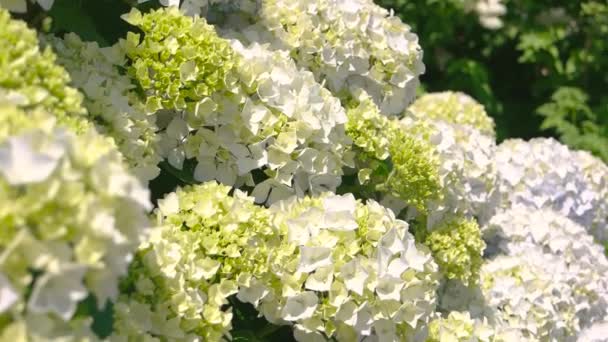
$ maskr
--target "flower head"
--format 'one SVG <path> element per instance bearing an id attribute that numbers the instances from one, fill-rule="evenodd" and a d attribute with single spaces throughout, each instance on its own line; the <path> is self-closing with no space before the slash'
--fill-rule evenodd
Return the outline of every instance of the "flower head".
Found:
<path id="1" fill-rule="evenodd" d="M 424 239 L 424 244 L 429 247 L 433 255 L 441 270 L 448 279 L 457 279 L 466 285 L 475 285 L 479 279 L 479 270 L 483 262 L 483 252 L 486 246 L 481 237 L 481 233 L 476 221 L 462 218 L 455 218 L 445 221 L 429 232 Z"/>
<path id="2" fill-rule="evenodd" d="M 56 116 L 61 124 L 65 125 L 78 132 L 85 132 L 92 126 L 83 118 L 86 111 L 82 106 L 82 95 L 75 89 L 68 86 L 70 79 L 68 73 L 61 67 L 56 64 L 56 57 L 50 48 L 40 49 L 36 31 L 28 28 L 25 22 L 11 19 L 10 14 L 4 9 L 0 8 L 0 94 L 4 97 L 9 97 L 15 105 L 26 109 L 37 108 L 42 109 Z"/>
<path id="3" fill-rule="evenodd" d="M 160 336 L 167 339 L 189 339 L 220 340 L 230 333 L 232 314 L 226 298 L 237 293 L 241 301 L 257 302 L 267 294 L 270 282 L 267 278 L 270 251 L 277 243 L 278 234 L 271 225 L 267 210 L 254 204 L 252 199 L 236 189 L 234 196 L 229 195 L 231 188 L 210 181 L 201 185 L 182 188 L 160 200 L 156 214 L 160 228 L 154 231 L 146 242 L 141 245 L 124 286 L 124 293 L 116 305 L 115 338 L 127 339 L 143 336 Z"/>
<path id="4" fill-rule="evenodd" d="M 273 282 L 268 293 L 259 303 L 258 310 L 271 322 L 293 322 L 296 339 L 304 340 L 334 337 L 340 340 L 373 336 L 395 340 L 410 337 L 423 331 L 435 306 L 435 292 L 438 285 L 437 266 L 425 247 L 416 243 L 409 232 L 407 223 L 396 219 L 391 211 L 370 200 L 366 205 L 356 201 L 352 195 L 325 194 L 316 198 L 294 199 L 278 202 L 270 208 L 274 222 L 283 236 L 281 248 L 273 250 L 271 270 L 280 281 Z"/>
<path id="5" fill-rule="evenodd" d="M 588 154 L 570 150 L 565 146 L 552 139 L 536 138 L 527 142 L 519 139 L 506 140 L 497 147 L 496 160 L 500 180 L 499 187 L 502 208 L 520 206 L 536 209 L 550 209 L 558 212 L 583 226 L 600 242 L 608 239 L 608 224 L 606 220 L 608 213 L 608 186 L 608 167 L 600 161 Z"/>
<path id="6" fill-rule="evenodd" d="M 147 211 L 151 209 L 148 190 L 143 188 L 138 180 L 128 172 L 122 162 L 122 158 L 111 142 L 91 130 L 77 136 L 55 125 L 55 117 L 40 110 L 25 112 L 3 99 L 0 105 L 0 218 L 4 230 L 0 237 L 0 274 L 4 275 L 3 291 L 9 291 L 11 301 L 3 303 L 7 328 L 15 336 L 39 336 L 50 337 L 87 331 L 89 324 L 74 317 L 79 303 L 90 295 L 100 309 L 118 296 L 118 279 L 126 274 L 128 265 L 148 225 Z"/>

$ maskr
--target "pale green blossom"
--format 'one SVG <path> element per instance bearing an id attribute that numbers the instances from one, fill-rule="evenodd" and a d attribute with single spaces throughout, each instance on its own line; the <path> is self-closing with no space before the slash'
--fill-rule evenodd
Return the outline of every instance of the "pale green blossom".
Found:
<path id="1" fill-rule="evenodd" d="M 492 118 L 486 112 L 483 106 L 466 94 L 459 92 L 446 91 L 442 92 L 424 94 L 408 107 L 405 116 L 413 117 L 417 120 L 423 120 L 427 119 L 434 120 L 440 120 L 453 125 L 464 125 L 471 126 L 480 132 L 495 139 L 495 124 Z"/>
<path id="2" fill-rule="evenodd" d="M 269 271 L 270 254 L 275 251 L 278 244 L 278 232 L 271 224 L 267 209 L 254 205 L 254 199 L 237 190 L 230 196 L 230 187 L 210 182 L 200 185 L 181 188 L 159 201 L 159 208 L 156 212 L 159 228 L 153 232 L 148 240 L 142 244 L 130 270 L 123 294 L 115 306 L 115 331 L 114 338 L 118 341 L 133 341 L 142 338 L 181 341 L 203 340 L 208 341 L 218 341 L 230 336 L 232 313 L 227 300 L 229 296 L 237 294 L 238 299 L 255 303 L 264 298 L 273 279 Z"/>
<path id="3" fill-rule="evenodd" d="M 482 106 L 464 94 L 447 92 L 443 93 L 424 95 L 410 107 L 401 121 L 402 129 L 415 135 L 423 141 L 432 146 L 432 151 L 439 164 L 438 171 L 441 182 L 441 196 L 428 204 L 427 227 L 431 228 L 454 215 L 477 219 L 483 223 L 490 218 L 498 206 L 499 194 L 497 190 L 498 182 L 498 173 L 494 158 L 496 147 L 493 121 L 485 112 Z"/>
<path id="4" fill-rule="evenodd" d="M 30 109 L 35 107 L 43 109 L 57 117 L 60 123 L 65 125 L 77 132 L 85 132 L 92 126 L 84 119 L 86 111 L 82 106 L 82 95 L 75 89 L 68 86 L 70 79 L 68 73 L 61 67 L 56 64 L 56 57 L 50 48 L 40 49 L 37 34 L 34 30 L 28 28 L 25 22 L 11 19 L 10 14 L 4 9 L 0 7 L 0 96 L 11 98 L 13 103 L 22 108 Z"/>
<path id="5" fill-rule="evenodd" d="M 475 220 L 458 217 L 443 222 L 428 233 L 424 238 L 424 243 L 430 250 L 442 273 L 449 279 L 458 279 L 465 285 L 476 285 L 479 279 L 479 270 L 483 262 L 483 253 L 486 246 L 482 239 L 480 229 Z"/>
<path id="6" fill-rule="evenodd" d="M 130 174 L 122 163 L 122 158 L 112 143 L 92 130 L 76 135 L 56 126 L 54 116 L 40 110 L 25 112 L 14 105 L 10 99 L 1 99 L 0 104 L 0 221 L 4 229 L 0 237 L 0 272 L 3 276 L 2 338 L 13 337 L 19 340 L 47 341 L 61 338 L 67 340 L 81 340 L 78 336 L 92 336 L 89 330 L 90 320 L 75 316 L 79 303 L 89 296 L 100 309 L 118 296 L 118 279 L 125 275 L 134 251 L 148 226 L 147 211 L 151 209 L 148 190 L 143 188 L 138 180 Z"/>
<path id="7" fill-rule="evenodd" d="M 398 214 L 406 205 L 426 214 L 429 203 L 440 198 L 441 194 L 438 161 L 432 149 L 432 145 L 403 129 L 398 121 L 382 116 L 376 104 L 363 92 L 357 101 L 353 101 L 347 113 L 348 119 L 346 126 L 346 132 L 353 141 L 353 149 L 355 153 L 355 168 L 357 172 L 359 186 L 363 196 L 383 200 L 383 204 L 389 206 Z M 391 200 L 397 204 L 390 205 Z"/>
<path id="8" fill-rule="evenodd" d="M 478 342 L 487 342 L 494 341 L 494 329 L 490 326 L 486 320 L 475 319 L 471 318 L 468 312 L 461 312 L 453 311 L 445 318 L 440 317 L 432 321 L 429 326 L 429 336 L 426 342 L 457 342 L 461 341 Z"/>

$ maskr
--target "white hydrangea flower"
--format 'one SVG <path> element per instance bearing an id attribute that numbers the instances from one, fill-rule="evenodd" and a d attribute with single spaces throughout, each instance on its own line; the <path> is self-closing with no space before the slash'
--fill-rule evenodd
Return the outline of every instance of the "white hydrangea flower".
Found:
<path id="1" fill-rule="evenodd" d="M 585 178 L 585 180 L 592 192 L 597 193 L 600 205 L 597 208 L 595 216 L 593 230 L 595 236 L 599 236 L 599 241 L 608 240 L 608 166 L 600 159 L 585 151 L 576 151 L 576 162 Z"/>
<path id="2" fill-rule="evenodd" d="M 579 320 L 579 324 L 584 327 L 589 325 L 608 314 L 608 261 L 601 246 L 595 243 L 593 239 L 584 228 L 567 218 L 550 210 L 537 210 L 528 208 L 516 207 L 509 210 L 503 211 L 494 216 L 483 229 L 486 240 L 490 241 L 490 250 L 498 251 L 508 255 L 526 255 L 528 248 L 541 248 L 543 252 L 557 258 L 566 265 L 560 272 L 553 275 L 555 282 L 565 283 L 573 292 L 578 305 L 572 310 Z"/>
<path id="3" fill-rule="evenodd" d="M 243 41 L 271 43 L 273 47 L 288 50 L 299 66 L 311 70 L 318 81 L 323 83 L 334 93 L 346 98 L 363 89 L 367 92 L 385 115 L 396 115 L 401 113 L 413 99 L 419 82 L 418 77 L 423 73 L 425 68 L 422 62 L 422 53 L 417 37 L 408 26 L 392 13 L 375 4 L 372 0 L 288 0 L 267 0 L 259 2 L 256 6 L 247 5 L 252 1 L 245 0 L 234 2 L 248 4 L 225 10 L 235 15 L 225 20 L 225 27 L 239 32 L 235 35 Z M 244 25 L 243 14 L 256 24 L 249 26 Z"/>
<path id="4" fill-rule="evenodd" d="M 352 194 L 343 195 L 324 194 L 316 198 L 293 199 L 278 202 L 270 207 L 275 223 L 285 237 L 281 247 L 273 251 L 271 270 L 280 281 L 274 281 L 269 290 L 256 306 L 268 321 L 277 324 L 293 322 L 295 339 L 302 341 L 322 340 L 333 337 L 339 340 L 356 340 L 382 337 L 385 341 L 409 338 L 425 331 L 436 303 L 435 293 L 439 277 L 438 268 L 427 249 L 415 243 L 413 236 L 408 231 L 408 224 L 395 218 L 391 211 L 370 200 L 366 205 L 356 201 Z"/>
<path id="5" fill-rule="evenodd" d="M 464 312 L 452 311 L 446 318 L 439 317 L 430 322 L 429 329 L 429 335 L 427 342 L 461 341 L 478 342 L 482 342 L 515 341 L 515 339 L 509 339 L 508 332 L 498 327 L 491 326 L 485 319 L 472 318 L 469 312 Z M 520 342 L 522 335 L 514 335 Z"/>
<path id="6" fill-rule="evenodd" d="M 503 326 L 518 330 L 525 339 L 548 341 L 575 341 L 575 337 L 584 326 L 577 313 L 590 306 L 589 298 L 576 292 L 579 290 L 572 286 L 572 278 L 576 283 L 576 277 L 572 275 L 572 268 L 561 257 L 545 253 L 538 246 L 530 245 L 526 252 L 513 255 L 501 255 L 489 261 L 481 268 L 481 288 L 485 307 L 484 313 L 493 325 Z"/>
<path id="7" fill-rule="evenodd" d="M 118 67 L 123 65 L 125 61 L 124 54 L 117 45 L 110 47 L 100 48 L 96 42 L 84 42 L 74 33 L 65 35 L 64 39 L 47 37 L 47 42 L 51 45 L 58 57 L 57 63 L 63 66 L 69 72 L 72 85 L 82 91 L 84 98 L 83 105 L 87 108 L 90 120 L 94 120 L 100 131 L 114 139 L 129 166 L 139 178 L 146 182 L 156 177 L 160 173 L 157 165 L 162 159 L 159 154 L 158 139 L 156 132 L 155 116 L 148 112 L 141 100 L 135 92 L 135 87 L 128 76 L 120 73 Z"/>
<path id="8" fill-rule="evenodd" d="M 499 197 L 496 190 L 498 183 L 498 173 L 494 156 L 496 149 L 493 131 L 493 122 L 484 112 L 467 99 L 460 102 L 461 96 L 448 94 L 439 94 L 421 98 L 412 105 L 415 110 L 406 114 L 401 123 L 404 130 L 419 132 L 419 136 L 434 146 L 434 151 L 439 161 L 439 173 L 441 181 L 442 195 L 440 199 L 428 204 L 429 208 L 427 224 L 430 228 L 450 215 L 463 215 L 467 217 L 476 217 L 480 222 L 484 222 L 491 217 L 497 206 Z M 482 130 L 475 127 L 484 127 Z"/>
<path id="9" fill-rule="evenodd" d="M 316 194 L 325 191 L 334 191 L 340 181 L 346 150 L 350 143 L 344 132 L 345 113 L 339 101 L 315 81 L 311 73 L 298 70 L 284 52 L 271 52 L 261 45 L 255 44 L 246 48 L 236 41 L 233 48 L 240 56 L 238 71 L 243 84 L 253 87 L 251 97 L 241 93 L 228 97 L 209 99 L 210 112 L 198 122 L 185 117 L 174 117 L 161 135 L 161 142 L 170 163 L 177 168 L 181 168 L 184 159 L 196 158 L 197 164 L 193 176 L 198 181 L 218 180 L 227 185 L 238 186 L 244 182 L 248 185 L 255 185 L 253 195 L 258 203 L 270 203 L 296 194 L 301 196 L 305 193 Z M 257 184 L 253 181 L 252 172 L 263 170 L 268 179 Z M 204 128 L 196 129 L 196 125 L 202 126 L 216 125 L 215 131 Z M 180 157 L 172 158 L 178 150 Z"/>
<path id="10" fill-rule="evenodd" d="M 538 209 L 546 208 L 554 210 L 571 219 L 584 227 L 597 239 L 601 241 L 608 239 L 608 205 L 606 185 L 608 181 L 608 168 L 599 161 L 587 154 L 574 151 L 552 139 L 536 138 L 527 142 L 519 139 L 506 140 L 498 146 L 496 153 L 496 162 L 500 180 L 499 189 L 501 200 L 501 207 L 506 208 L 520 206 Z"/>
<path id="11" fill-rule="evenodd" d="M 147 211 L 151 209 L 148 190 L 143 188 L 138 180 L 128 172 L 122 162 L 122 158 L 111 142 L 92 131 L 77 135 L 55 126 L 52 115 L 38 111 L 25 113 L 4 102 L 0 107 L 0 189 L 0 221 L 4 222 L 4 233 L 0 239 L 0 272 L 3 276 L 2 293 L 2 310 L 11 314 L 6 323 L 17 337 L 22 333 L 32 339 L 37 334 L 47 337 L 71 335 L 69 327 L 79 325 L 73 317 L 79 303 L 91 295 L 100 309 L 105 307 L 108 300 L 116 299 L 119 278 L 126 275 L 128 264 L 148 225 Z M 45 325 L 29 330 L 30 319 L 40 320 Z M 25 168 L 15 171 L 15 162 Z"/>

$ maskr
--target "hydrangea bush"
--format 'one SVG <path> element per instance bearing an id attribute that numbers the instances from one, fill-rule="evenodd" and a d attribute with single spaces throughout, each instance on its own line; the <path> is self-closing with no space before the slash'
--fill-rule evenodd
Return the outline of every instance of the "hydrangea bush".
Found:
<path id="1" fill-rule="evenodd" d="M 75 8 L 65 2 L 0 0 L 0 22 L 0 307 L 0 341 L 401 341 L 606 341 L 608 314 L 608 260 L 602 245 L 608 238 L 608 166 L 591 154 L 570 149 L 552 139 L 508 140 L 497 145 L 494 122 L 480 103 L 464 93 L 448 91 L 415 96 L 423 66 L 417 38 L 408 25 L 369 0 L 260 1 L 178 0 L 121 2 L 120 25 L 99 32 L 105 39 L 90 41 L 91 31 L 64 32 L 46 19 Z M 497 1 L 463 1 L 461 6 L 478 13 L 483 26 L 500 28 L 504 7 Z"/>

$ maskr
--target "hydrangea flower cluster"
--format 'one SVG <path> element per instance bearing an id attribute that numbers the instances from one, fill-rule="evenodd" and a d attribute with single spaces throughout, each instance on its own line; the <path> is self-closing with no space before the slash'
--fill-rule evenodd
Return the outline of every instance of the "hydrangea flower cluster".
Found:
<path id="1" fill-rule="evenodd" d="M 482 106 L 466 95 L 458 93 L 447 92 L 426 94 L 412 104 L 401 121 L 402 129 L 411 132 L 415 132 L 421 140 L 431 144 L 435 157 L 439 162 L 439 176 L 441 180 L 441 197 L 437 200 L 428 203 L 427 227 L 431 228 L 445 219 L 449 220 L 451 216 L 475 217 L 482 223 L 491 217 L 497 206 L 499 197 L 497 192 L 498 176 L 494 158 L 496 147 L 493 121 L 485 112 Z"/>
<path id="2" fill-rule="evenodd" d="M 494 122 L 491 117 L 487 114 L 483 106 L 468 95 L 460 92 L 444 91 L 446 92 L 428 93 L 421 96 L 407 108 L 406 116 L 419 120 L 429 119 L 434 121 L 439 120 L 452 125 L 461 125 L 470 126 L 477 129 L 480 133 L 495 138 Z"/>
<path id="3" fill-rule="evenodd" d="M 119 154 L 109 140 L 91 130 L 78 136 L 55 125 L 55 117 L 39 109 L 25 112 L 13 104 L 11 99 L 2 98 L 0 106 L 0 217 L 3 232 L 0 237 L 0 309 L 2 333 L 11 338 L 21 337 L 25 340 L 41 338 L 48 339 L 89 335 L 90 318 L 75 317 L 79 303 L 90 296 L 100 309 L 118 296 L 118 279 L 126 274 L 132 256 L 148 225 L 147 212 L 151 207 L 148 190 L 142 187 L 137 179 L 128 173 Z"/>
<path id="4" fill-rule="evenodd" d="M 606 186 L 608 182 L 608 168 L 599 161 L 587 154 L 571 151 L 565 146 L 552 139 L 536 138 L 527 142 L 517 139 L 507 140 L 498 146 L 496 153 L 496 161 L 500 179 L 499 190 L 501 197 L 501 207 L 506 208 L 517 206 L 522 206 L 537 209 L 547 208 L 558 212 L 583 226 L 597 239 L 601 241 L 608 239 L 608 194 Z"/>
<path id="5" fill-rule="evenodd" d="M 160 202 L 156 212 L 159 228 L 153 231 L 150 238 L 140 246 L 136 259 L 131 266 L 128 279 L 124 285 L 124 294 L 116 305 L 115 336 L 116 341 L 130 341 L 134 339 L 160 337 L 164 339 L 185 341 L 192 340 L 218 341 L 230 335 L 232 314 L 226 298 L 238 292 L 240 299 L 263 295 L 265 290 L 258 284 L 268 284 L 269 257 L 273 247 L 278 243 L 278 233 L 270 223 L 270 216 L 265 208 L 254 205 L 253 199 L 236 189 L 233 196 L 229 196 L 230 187 L 209 182 L 201 185 L 186 187 L 169 194 Z"/>
<path id="6" fill-rule="evenodd" d="M 503 327 L 497 327 L 490 325 L 486 319 L 472 318 L 468 312 L 463 312 L 453 311 L 445 318 L 440 317 L 432 321 L 429 325 L 429 335 L 426 341 L 431 342 L 458 341 L 487 342 L 497 342 L 524 341 L 523 336 L 515 330 Z"/>
<path id="7" fill-rule="evenodd" d="M 83 104 L 88 111 L 90 119 L 96 123 L 98 130 L 114 139 L 129 166 L 144 182 L 156 177 L 159 172 L 157 165 L 161 159 L 156 133 L 155 116 L 146 111 L 142 102 L 134 90 L 135 86 L 131 82 L 130 78 L 120 73 L 119 66 L 124 65 L 125 58 L 124 53 L 117 45 L 110 47 L 100 48 L 96 42 L 83 42 L 76 34 L 68 34 L 62 39 L 47 37 L 47 42 L 53 49 L 57 55 L 57 62 L 65 68 L 69 73 L 72 85 L 80 90 L 84 95 Z"/>
<path id="8" fill-rule="evenodd" d="M 573 311 L 580 321 L 580 326 L 587 326 L 608 314 L 608 261 L 601 246 L 594 242 L 593 238 L 583 227 L 555 212 L 547 209 L 538 210 L 522 207 L 515 207 L 499 213 L 490 220 L 483 230 L 485 239 L 491 244 L 490 253 L 498 251 L 507 255 L 527 255 L 529 249 L 540 248 L 546 254 L 559 259 L 563 264 L 563 269 L 559 269 L 553 276 L 554 282 L 564 282 L 574 293 L 574 298 L 577 304 Z"/>
<path id="9" fill-rule="evenodd" d="M 56 64 L 56 57 L 50 48 L 40 49 L 36 31 L 29 29 L 24 21 L 12 20 L 7 10 L 0 8 L 0 95 L 4 97 L 10 97 L 12 102 L 23 108 L 40 108 L 56 116 L 60 122 L 79 132 L 87 131 L 90 126 L 84 118 L 86 111 L 82 106 L 82 95 L 75 89 L 69 86 L 69 75 L 64 69 Z"/>
<path id="10" fill-rule="evenodd" d="M 274 215 L 275 223 L 285 236 L 283 243 L 287 245 L 273 256 L 272 270 L 280 279 L 261 300 L 258 308 L 270 322 L 294 322 L 296 339 L 304 341 L 318 341 L 332 336 L 342 341 L 359 340 L 369 335 L 382 341 L 394 341 L 406 339 L 423 334 L 435 308 L 438 279 L 437 266 L 426 248 L 416 243 L 413 236 L 408 232 L 408 223 L 395 219 L 393 212 L 371 200 L 365 205 L 359 202 L 351 195 L 325 195 L 314 198 L 295 199 L 278 202 L 270 208 Z"/>
<path id="11" fill-rule="evenodd" d="M 440 269 L 447 279 L 457 279 L 467 286 L 476 284 L 479 279 L 479 270 L 483 262 L 483 253 L 486 246 L 482 239 L 480 229 L 475 220 L 469 220 L 462 218 L 454 218 L 449 220 L 444 221 L 425 236 L 424 240 L 424 244 L 429 247 L 435 260 L 438 264 Z"/>
<path id="12" fill-rule="evenodd" d="M 130 34 L 123 45 L 132 64 L 129 72 L 146 93 L 148 110 L 158 110 L 158 124 L 161 131 L 161 153 L 175 169 L 187 169 L 187 161 L 195 160 L 190 176 L 199 182 L 217 180 L 227 185 L 255 187 L 253 192 L 257 202 L 271 203 L 294 194 L 315 193 L 334 190 L 339 183 L 343 165 L 348 159 L 347 147 L 351 144 L 344 131 L 346 115 L 338 99 L 314 80 L 312 73 L 299 70 L 284 52 L 272 52 L 257 43 L 246 48 L 237 42 L 231 46 L 228 41 L 219 37 L 203 19 L 185 17 L 175 7 L 143 15 L 133 10 L 127 17 L 128 21 L 142 30 L 145 35 Z"/>
<path id="13" fill-rule="evenodd" d="M 353 141 L 356 158 L 355 162 L 359 184 L 363 187 L 371 187 L 372 191 L 379 191 L 382 195 L 383 203 L 389 206 L 397 213 L 408 205 L 422 212 L 426 212 L 426 208 L 429 202 L 438 197 L 440 189 L 440 183 L 437 160 L 433 156 L 431 145 L 402 130 L 398 122 L 383 116 L 377 106 L 364 92 L 347 112 L 348 120 L 346 127 L 347 134 Z"/>
<path id="14" fill-rule="evenodd" d="M 576 315 L 576 309 L 587 303 L 577 302 L 574 295 L 575 290 L 563 281 L 556 281 L 555 276 L 567 273 L 567 267 L 564 261 L 557 257 L 544 253 L 538 248 L 530 248 L 525 253 L 514 255 L 501 255 L 487 262 L 482 268 L 481 272 L 483 299 L 486 309 L 486 314 L 493 319 L 493 324 L 499 326 L 506 326 L 518 330 L 525 339 L 537 341 L 574 341 L 574 337 L 580 329 L 579 321 Z"/>
<path id="15" fill-rule="evenodd" d="M 410 27 L 388 11 L 374 4 L 372 0 L 352 0 L 346 1 L 324 0 L 263 0 L 255 6 L 238 6 L 238 11 L 253 11 L 248 14 L 256 24 L 240 28 L 241 38 L 250 41 L 266 41 L 278 48 L 288 50 L 299 66 L 311 70 L 319 81 L 325 83 L 328 89 L 346 99 L 361 90 L 368 92 L 384 115 L 396 115 L 401 113 L 414 98 L 419 75 L 423 73 L 422 52 L 416 35 L 410 31 Z M 248 4 L 252 1 L 236 1 Z"/>

